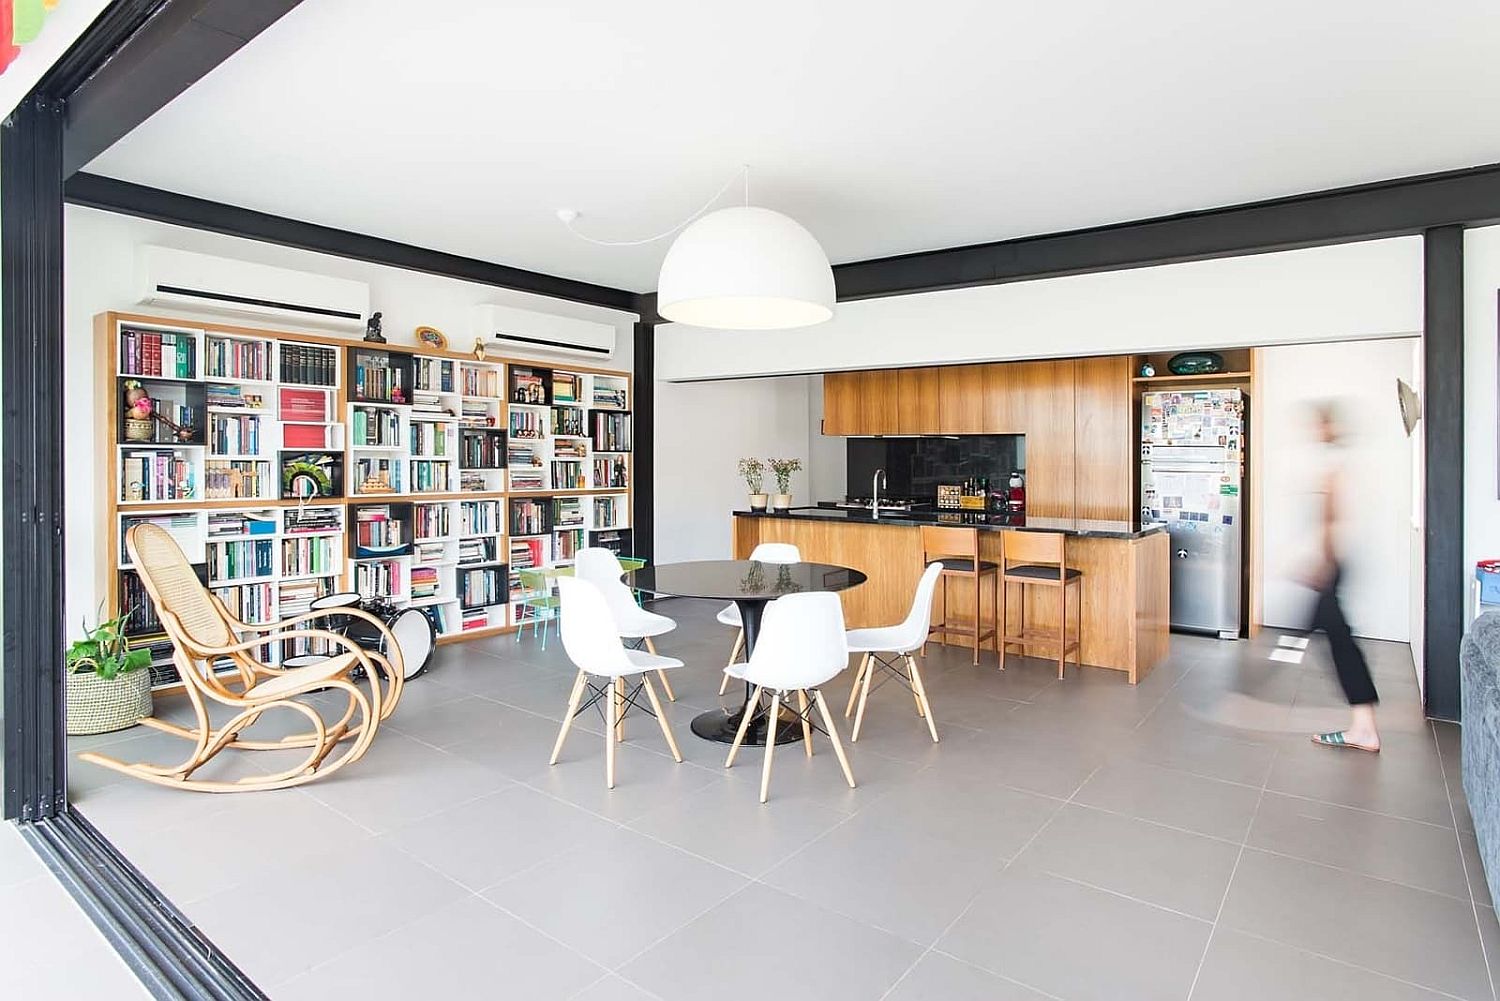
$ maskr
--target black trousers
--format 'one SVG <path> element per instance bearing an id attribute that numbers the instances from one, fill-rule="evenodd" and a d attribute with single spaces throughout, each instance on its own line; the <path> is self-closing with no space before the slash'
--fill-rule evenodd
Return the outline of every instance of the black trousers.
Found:
<path id="1" fill-rule="evenodd" d="M 1314 610 L 1311 630 L 1324 632 L 1328 639 L 1338 679 L 1350 705 L 1376 704 L 1380 700 L 1366 661 L 1354 638 L 1338 599 L 1338 589 L 1342 574 L 1341 567 L 1336 567 L 1331 580 L 1318 595 Z"/>

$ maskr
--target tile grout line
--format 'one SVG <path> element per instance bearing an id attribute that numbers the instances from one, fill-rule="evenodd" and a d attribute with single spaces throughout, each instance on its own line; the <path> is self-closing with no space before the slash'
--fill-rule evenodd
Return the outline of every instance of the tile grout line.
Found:
<path id="1" fill-rule="evenodd" d="M 1104 766 L 1100 764 L 1093 769 L 1035 832 L 1027 839 L 995 874 L 992 878 L 999 879 L 1014 865 L 1016 859 L 1020 857 L 1052 823 L 1063 810 Z M 892 984 L 881 997 L 881 1001 L 885 1001 L 916 968 L 973 908 L 981 895 L 977 892 L 968 903 L 944 928 L 925 949 Z M 1021 981 L 999 974 L 1006 979 L 1029 989 L 1036 989 Z"/>
<path id="2" fill-rule="evenodd" d="M 1484 930 L 1480 915 L 1478 902 L 1474 895 L 1473 884 L 1470 878 L 1462 838 L 1457 819 L 1457 810 L 1454 800 L 1453 788 L 1449 783 L 1446 763 L 1444 761 L 1441 746 L 1437 739 L 1436 724 L 1429 721 L 1428 729 L 1438 756 L 1438 762 L 1449 804 L 1449 808 L 1453 823 L 1453 831 L 1466 884 L 1469 888 L 1469 901 L 1475 922 L 1476 933 L 1490 988 L 1492 999 L 1497 997 L 1495 977 L 1485 940 Z"/>
<path id="3" fill-rule="evenodd" d="M 1233 933 L 1320 959 L 1348 969 L 1358 971 L 1380 979 L 1402 984 L 1422 991 L 1458 1001 L 1472 1001 L 1438 988 L 1412 981 L 1370 968 L 1296 944 L 1286 942 L 1257 933 L 1237 928 Z"/>
<path id="4" fill-rule="evenodd" d="M 1261 806 L 1264 800 L 1269 777 L 1274 770 L 1275 762 L 1282 752 L 1278 746 L 1273 756 L 1272 768 L 1268 769 L 1266 781 L 1262 785 L 1251 819 L 1245 830 L 1238 854 L 1223 893 L 1186 997 L 1186 1001 L 1191 1001 L 1200 981 L 1203 970 L 1232 888 L 1245 853 Z"/>

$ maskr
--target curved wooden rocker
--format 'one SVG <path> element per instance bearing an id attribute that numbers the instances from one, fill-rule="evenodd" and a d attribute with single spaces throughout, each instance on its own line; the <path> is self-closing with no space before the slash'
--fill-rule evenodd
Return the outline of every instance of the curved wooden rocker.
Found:
<path id="1" fill-rule="evenodd" d="M 172 766 L 124 762 L 93 751 L 78 755 L 82 760 L 167 787 L 219 793 L 286 788 L 308 783 L 358 760 L 370 746 L 379 723 L 390 716 L 400 698 L 405 670 L 396 640 L 382 621 L 362 610 L 345 608 L 318 610 L 260 626 L 241 622 L 201 583 L 173 538 L 163 528 L 147 523 L 132 527 L 126 537 L 127 550 L 174 646 L 173 658 L 197 722 L 191 728 L 148 716 L 140 723 L 194 742 L 185 760 Z M 249 751 L 307 748 L 307 756 L 289 769 L 232 781 L 195 779 L 191 775 L 226 748 Z M 256 648 L 289 639 L 320 639 L 336 651 L 325 662 L 286 671 L 260 662 L 252 654 Z M 385 640 L 390 659 L 326 628 L 291 628 L 331 615 L 366 619 Z M 286 710 L 306 716 L 312 728 L 277 740 L 244 740 L 241 735 L 266 713 Z M 345 693 L 349 703 L 339 720 L 329 725 L 315 708 L 295 699 L 322 688 Z M 237 711 L 228 721 L 215 729 L 207 710 L 212 703 Z M 370 685 L 368 697 L 355 683 L 350 673 L 362 667 Z M 329 755 L 344 741 L 347 748 L 330 762 Z M 235 671 L 219 673 L 227 665 Z"/>

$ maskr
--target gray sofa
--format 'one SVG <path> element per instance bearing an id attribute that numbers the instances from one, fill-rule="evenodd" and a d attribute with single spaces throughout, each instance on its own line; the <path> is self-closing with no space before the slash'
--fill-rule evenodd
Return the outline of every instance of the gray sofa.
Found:
<path id="1" fill-rule="evenodd" d="M 1463 787 L 1475 829 L 1478 846 L 1493 899 L 1500 900 L 1500 612 L 1491 611 L 1479 617 L 1464 638 L 1461 655 L 1462 685 L 1462 767 Z"/>

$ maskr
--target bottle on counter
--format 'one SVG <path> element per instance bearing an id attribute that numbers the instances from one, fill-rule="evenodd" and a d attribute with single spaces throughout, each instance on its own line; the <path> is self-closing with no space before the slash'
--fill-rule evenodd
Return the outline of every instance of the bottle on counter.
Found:
<path id="1" fill-rule="evenodd" d="M 1025 508 L 1025 492 L 1024 477 L 1020 471 L 1014 471 L 1010 476 L 1007 495 L 1007 508 L 1014 513 L 1022 513 Z"/>

